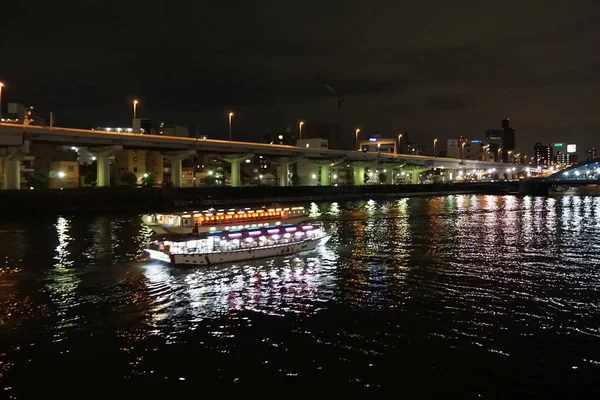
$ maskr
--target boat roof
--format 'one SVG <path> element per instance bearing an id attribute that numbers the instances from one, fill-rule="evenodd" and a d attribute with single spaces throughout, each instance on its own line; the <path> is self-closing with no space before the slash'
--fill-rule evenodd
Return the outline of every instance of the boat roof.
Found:
<path id="1" fill-rule="evenodd" d="M 199 210 L 187 211 L 180 211 L 168 213 L 157 213 L 154 215 L 178 215 L 182 217 L 186 217 L 199 216 L 203 214 L 213 215 L 221 213 L 221 214 L 230 213 L 237 213 L 273 211 L 305 210 L 306 208 L 302 206 L 298 206 L 282 207 L 280 205 L 274 206 L 251 207 L 241 208 L 219 209 L 210 209 L 198 211 Z"/>
<path id="2" fill-rule="evenodd" d="M 275 234 L 275 229 L 281 232 L 281 229 L 292 228 L 308 230 L 312 229 L 315 224 L 311 223 L 303 223 L 293 224 L 287 223 L 289 224 L 272 225 L 261 227 L 248 228 L 225 230 L 217 230 L 206 232 L 179 234 L 172 234 L 174 233 L 154 235 L 151 239 L 161 241 L 169 240 L 177 242 L 204 239 L 213 236 L 221 236 L 226 235 L 230 236 L 238 234 L 242 237 L 251 236 L 253 235 L 249 232 L 254 232 L 258 231 L 267 234 Z"/>

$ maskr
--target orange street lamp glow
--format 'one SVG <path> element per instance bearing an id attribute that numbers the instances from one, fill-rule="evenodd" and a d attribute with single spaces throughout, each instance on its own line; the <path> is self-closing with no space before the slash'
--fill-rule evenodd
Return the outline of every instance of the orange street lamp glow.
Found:
<path id="1" fill-rule="evenodd" d="M 137 105 L 139 104 L 138 100 L 134 100 L 133 103 L 133 119 L 136 119 L 137 113 Z"/>
<path id="2" fill-rule="evenodd" d="M 2 116 L 1 114 L 2 110 L 2 89 L 4 86 L 4 85 L 1 81 L 0 84 L 0 119 Z"/>
<path id="3" fill-rule="evenodd" d="M 355 131 L 355 136 L 356 146 L 357 150 L 359 150 L 358 145 L 358 138 L 360 130 L 360 128 L 357 128 Z"/>
<path id="4" fill-rule="evenodd" d="M 299 123 L 299 139 L 302 139 L 302 128 L 304 124 L 303 120 L 302 122 L 301 120 Z"/>
<path id="5" fill-rule="evenodd" d="M 229 118 L 229 137 L 229 141 L 232 141 L 232 118 L 234 115 L 233 111 L 232 113 L 231 111 L 228 116 Z"/>
<path id="6" fill-rule="evenodd" d="M 397 154 L 401 154 L 401 140 L 403 136 L 403 135 L 401 132 L 398 136 L 398 147 Z"/>

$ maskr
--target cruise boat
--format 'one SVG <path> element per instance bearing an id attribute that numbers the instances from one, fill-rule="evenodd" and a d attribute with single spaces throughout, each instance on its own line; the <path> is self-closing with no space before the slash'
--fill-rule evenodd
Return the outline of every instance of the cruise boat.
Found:
<path id="1" fill-rule="evenodd" d="M 309 217 L 308 211 L 303 207 L 265 208 L 252 208 L 221 210 L 211 210 L 164 214 L 149 214 L 142 217 L 144 223 L 152 229 L 155 234 L 188 234 L 203 233 L 221 230 L 225 231 L 264 227 L 273 225 L 304 223 Z"/>
<path id="2" fill-rule="evenodd" d="M 209 265 L 250 260 L 298 253 L 315 249 L 318 245 L 324 245 L 331 238 L 332 233 L 325 230 L 322 226 L 307 224 L 282 224 L 255 228 L 224 231 L 220 230 L 199 234 L 175 235 L 166 235 L 155 237 L 145 250 L 149 254 L 150 258 L 170 264 L 187 265 Z"/>

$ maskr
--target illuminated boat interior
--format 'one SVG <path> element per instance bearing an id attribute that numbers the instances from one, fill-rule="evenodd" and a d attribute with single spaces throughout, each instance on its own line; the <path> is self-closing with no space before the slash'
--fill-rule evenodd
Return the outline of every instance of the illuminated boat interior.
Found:
<path id="1" fill-rule="evenodd" d="M 304 207 L 287 207 L 285 208 L 270 208 L 252 209 L 248 208 L 241 210 L 215 210 L 186 212 L 179 214 L 157 214 L 154 216 L 147 216 L 147 221 L 152 222 L 153 217 L 157 224 L 168 227 L 193 227 L 197 224 L 198 226 L 211 225 L 232 224 L 225 229 L 232 230 L 246 228 L 255 228 L 268 226 L 270 221 L 279 219 L 284 220 L 290 218 L 306 216 L 308 215 Z"/>
<path id="2" fill-rule="evenodd" d="M 278 245 L 297 242 L 308 239 L 317 239 L 326 235 L 321 226 L 282 224 L 283 225 L 257 228 L 225 231 L 221 230 L 210 232 L 203 235 L 166 235 L 156 238 L 150 245 L 150 249 L 171 254 L 190 254 L 224 252 L 243 250 L 249 250 L 253 248 Z"/>

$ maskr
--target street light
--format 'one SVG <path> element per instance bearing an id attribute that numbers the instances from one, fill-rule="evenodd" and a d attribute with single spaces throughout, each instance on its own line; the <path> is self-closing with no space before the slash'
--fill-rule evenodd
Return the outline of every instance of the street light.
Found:
<path id="1" fill-rule="evenodd" d="M 0 120 L 2 117 L 2 89 L 4 86 L 4 85 L 1 81 L 0 84 Z"/>
<path id="2" fill-rule="evenodd" d="M 301 141 L 302 137 L 302 128 L 304 124 L 303 120 L 302 122 L 301 120 L 299 123 L 299 138 Z"/>
<path id="3" fill-rule="evenodd" d="M 503 148 L 499 148 L 498 151 L 498 160 L 496 161 L 500 161 L 500 156 L 502 149 Z"/>
<path id="4" fill-rule="evenodd" d="M 228 116 L 229 125 L 228 123 L 229 130 L 229 141 L 232 141 L 232 118 L 234 115 L 233 111 L 232 113 L 231 111 Z"/>
<path id="5" fill-rule="evenodd" d="M 357 128 L 355 131 L 355 138 L 357 151 L 361 151 L 360 150 L 358 146 L 358 138 L 360 130 L 360 128 Z"/>
<path id="6" fill-rule="evenodd" d="M 507 160 L 510 165 L 512 162 L 511 157 L 512 151 L 509 150 L 507 153 L 508 155 Z"/>
<path id="7" fill-rule="evenodd" d="M 435 159 L 436 155 L 436 144 L 438 140 L 437 137 L 435 140 L 434 138 L 433 145 L 433 156 Z"/>
<path id="8" fill-rule="evenodd" d="M 137 106 L 139 102 L 137 101 L 139 100 L 134 100 L 133 103 L 133 119 L 136 119 L 137 113 Z"/>
<path id="9" fill-rule="evenodd" d="M 465 159 L 464 152 L 464 148 L 466 144 L 466 142 L 463 142 L 461 146 L 461 152 L 463 161 Z"/>
<path id="10" fill-rule="evenodd" d="M 398 148 L 397 153 L 400 154 L 401 154 L 401 140 L 403 136 L 403 135 L 401 132 L 398 136 Z"/>

